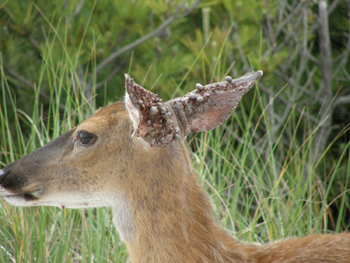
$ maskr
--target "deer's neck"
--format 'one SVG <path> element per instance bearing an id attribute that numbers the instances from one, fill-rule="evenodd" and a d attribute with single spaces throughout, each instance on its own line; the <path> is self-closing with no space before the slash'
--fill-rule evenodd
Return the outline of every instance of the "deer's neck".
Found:
<path id="1" fill-rule="evenodd" d="M 129 193 L 134 229 L 132 238 L 126 241 L 132 263 L 146 262 L 248 262 L 241 245 L 237 243 L 223 230 L 216 224 L 212 211 L 212 206 L 208 195 L 199 185 L 191 169 L 187 155 L 174 156 L 174 149 L 164 149 L 159 151 L 159 156 L 153 156 L 152 161 L 144 163 L 138 174 L 138 180 L 134 181 L 133 192 Z"/>

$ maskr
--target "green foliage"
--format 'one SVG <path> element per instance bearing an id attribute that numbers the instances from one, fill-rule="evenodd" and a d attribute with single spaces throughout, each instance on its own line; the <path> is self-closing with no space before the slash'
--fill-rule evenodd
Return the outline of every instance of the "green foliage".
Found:
<path id="1" fill-rule="evenodd" d="M 124 93 L 124 73 L 129 73 L 137 81 L 166 100 L 193 90 L 197 82 L 204 83 L 219 81 L 226 75 L 236 77 L 250 70 L 264 70 L 264 75 L 257 87 L 245 96 L 231 118 L 223 125 L 210 132 L 193 135 L 188 142 L 195 151 L 193 162 L 204 187 L 209 191 L 217 208 L 218 220 L 238 238 L 247 241 L 266 242 L 289 236 L 348 230 L 349 226 L 349 142 L 342 136 L 348 134 L 347 126 L 343 125 L 329 140 L 319 159 L 315 160 L 315 138 L 324 119 L 319 114 L 321 97 L 314 96 L 323 76 L 311 60 L 303 66 L 303 53 L 299 54 L 303 41 L 307 39 L 312 55 L 319 60 L 318 33 L 311 30 L 317 21 L 317 7 L 310 2 L 303 0 L 308 15 L 305 21 L 280 1 L 234 1 L 226 0 L 204 1 L 188 15 L 174 21 L 160 34 L 122 54 L 100 70 L 101 63 L 113 53 L 153 31 L 175 12 L 181 1 L 161 1 L 149 0 L 137 1 L 105 0 L 94 2 L 78 0 L 66 1 L 60 0 L 40 1 L 8 1 L 0 4 L 0 47 L 1 51 L 0 70 L 1 87 L 0 98 L 0 166 L 14 161 L 55 138 L 90 116 L 100 106 L 121 99 Z M 107 208 L 80 210 L 61 210 L 57 208 L 15 208 L 0 199 L 0 262 L 126 262 L 127 255 L 112 224 L 111 211 Z M 340 56 L 347 47 L 344 31 L 349 29 L 346 11 L 342 16 L 330 15 L 331 40 L 336 48 L 333 55 L 345 63 L 334 81 L 333 92 L 349 80 L 344 81 L 349 63 Z M 295 15 L 295 20 L 288 20 L 281 31 L 283 18 Z M 314 67 L 299 74 L 298 70 L 303 67 Z M 275 35 L 269 38 L 268 24 Z M 293 88 L 299 79 L 301 87 Z M 307 31 L 302 25 L 301 20 L 307 24 Z M 195 1 L 189 1 L 183 10 Z M 301 89 L 306 92 L 299 97 Z"/>

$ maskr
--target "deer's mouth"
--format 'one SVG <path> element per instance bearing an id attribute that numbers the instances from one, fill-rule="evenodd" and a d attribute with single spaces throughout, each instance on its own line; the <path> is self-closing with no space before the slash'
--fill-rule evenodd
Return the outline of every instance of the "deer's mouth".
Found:
<path id="1" fill-rule="evenodd" d="M 39 199 L 42 194 L 42 190 L 40 189 L 37 190 L 32 192 L 16 193 L 11 192 L 5 189 L 4 187 L 0 186 L 0 196 L 3 196 L 5 199 L 7 201 L 13 205 L 18 206 L 31 206 L 36 205 L 36 201 Z"/>
<path id="2" fill-rule="evenodd" d="M 10 203 L 14 205 L 21 206 L 29 206 L 34 205 L 35 201 L 39 199 L 43 195 L 43 191 L 42 187 L 34 186 L 35 188 L 30 187 L 31 189 L 28 187 L 13 187 L 15 181 L 21 181 L 17 176 L 12 177 L 9 170 L 8 172 L 3 168 L 0 172 L 0 196 L 2 196 Z"/>

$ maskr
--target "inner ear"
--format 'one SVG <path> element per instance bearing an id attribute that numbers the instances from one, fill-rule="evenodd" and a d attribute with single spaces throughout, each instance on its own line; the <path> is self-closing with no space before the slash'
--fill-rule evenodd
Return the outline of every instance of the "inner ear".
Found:
<path id="1" fill-rule="evenodd" d="M 132 121 L 134 130 L 138 129 L 140 121 L 141 115 L 140 117 L 139 111 L 134 105 L 131 100 L 128 92 L 126 92 L 125 99 L 125 105 L 127 110 L 128 110 L 130 118 Z"/>
<path id="2" fill-rule="evenodd" d="M 174 140 L 179 138 L 178 134 L 179 130 L 172 119 L 168 107 L 165 106 L 162 99 L 161 99 L 155 94 L 145 89 L 133 81 L 133 79 L 127 74 L 125 75 L 126 81 L 126 91 L 125 104 L 133 124 L 134 129 L 133 136 L 141 138 L 151 146 L 162 147 L 166 145 Z"/>

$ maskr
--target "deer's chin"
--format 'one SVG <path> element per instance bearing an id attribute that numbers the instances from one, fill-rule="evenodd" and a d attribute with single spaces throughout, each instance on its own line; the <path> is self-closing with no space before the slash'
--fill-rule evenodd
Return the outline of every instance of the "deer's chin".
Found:
<path id="1" fill-rule="evenodd" d="M 42 188 L 40 188 L 34 191 L 22 193 L 15 193 L 6 189 L 6 188 L 0 186 L 0 195 L 4 196 L 5 200 L 11 204 L 17 206 L 35 206 L 42 195 Z"/>
<path id="2" fill-rule="evenodd" d="M 29 199 L 24 195 L 17 195 L 13 194 L 11 195 L 5 195 L 4 197 L 6 201 L 12 205 L 17 206 L 27 206 L 25 207 L 34 206 L 49 206 L 63 208 L 61 209 L 68 208 L 86 208 L 94 206 L 84 202 L 80 202 L 68 203 L 53 201 L 44 200 L 36 199 Z"/>
<path id="3" fill-rule="evenodd" d="M 4 197 L 6 201 L 15 206 L 33 206 L 37 205 L 35 201 L 36 200 L 31 200 L 25 197 L 25 195 L 17 195 L 13 194 L 11 195 L 5 195 Z"/>
<path id="4" fill-rule="evenodd" d="M 38 205 L 38 203 L 39 197 L 37 196 L 38 192 L 36 191 L 32 193 L 23 193 L 19 194 L 17 193 L 13 193 L 0 186 L 0 195 L 2 195 L 5 199 L 8 202 L 13 205 L 18 206 L 34 206 Z"/>
<path id="5" fill-rule="evenodd" d="M 21 193 L 16 193 L 12 192 L 1 186 L 0 187 L 0 196 L 3 196 L 6 201 L 11 204 L 15 206 L 50 206 L 62 208 L 81 208 L 96 207 L 111 206 L 111 203 L 105 201 L 109 199 L 105 197 L 95 198 L 86 198 L 88 197 L 69 193 L 59 194 L 55 194 L 48 196 L 44 194 L 42 188 L 36 190 L 31 192 Z M 100 201 L 104 199 L 104 202 Z"/>
<path id="6" fill-rule="evenodd" d="M 73 203 L 66 204 L 60 203 L 62 202 L 44 200 L 36 199 L 31 199 L 27 197 L 29 196 L 23 195 L 12 194 L 10 195 L 5 195 L 4 197 L 7 202 L 15 206 L 27 206 L 25 207 L 34 206 L 49 206 L 63 208 L 61 209 L 68 208 L 76 208 L 91 207 L 86 203 L 77 203 L 71 204 Z"/>

